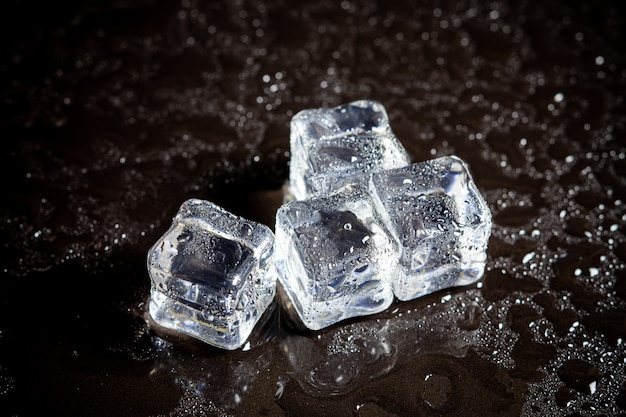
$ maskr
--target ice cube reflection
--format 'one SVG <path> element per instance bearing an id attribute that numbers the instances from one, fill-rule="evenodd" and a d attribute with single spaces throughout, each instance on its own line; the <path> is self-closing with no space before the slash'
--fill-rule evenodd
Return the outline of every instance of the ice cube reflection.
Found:
<path id="1" fill-rule="evenodd" d="M 313 337 L 293 334 L 287 335 L 280 345 L 293 370 L 291 376 L 307 394 L 320 397 L 325 397 L 350 393 L 373 379 L 386 374 L 398 366 L 428 354 L 441 354 L 462 358 L 475 341 L 481 312 L 476 304 L 467 302 L 466 296 L 457 294 L 444 302 L 416 308 L 399 308 L 390 313 L 383 313 L 386 317 L 376 319 L 372 318 L 343 326 L 331 328 Z"/>
<path id="2" fill-rule="evenodd" d="M 238 408 L 245 400 L 247 395 L 252 389 L 256 379 L 262 371 L 271 365 L 273 357 L 273 351 L 269 348 L 261 349 L 254 354 L 237 355 L 231 352 L 228 360 L 217 360 L 211 355 L 191 355 L 187 352 L 175 349 L 172 344 L 156 335 L 152 339 L 154 345 L 164 357 L 156 362 L 150 373 L 152 379 L 168 381 L 190 392 L 190 394 L 208 400 L 223 413 Z"/>

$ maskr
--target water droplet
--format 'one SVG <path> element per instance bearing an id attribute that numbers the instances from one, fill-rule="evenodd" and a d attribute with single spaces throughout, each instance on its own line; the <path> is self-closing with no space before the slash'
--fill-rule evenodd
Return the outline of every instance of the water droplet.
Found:
<path id="1" fill-rule="evenodd" d="M 522 262 L 523 264 L 527 264 L 535 255 L 535 253 L 533 252 L 529 252 L 531 253 L 528 253 L 523 257 Z"/>
<path id="2" fill-rule="evenodd" d="M 447 376 L 439 374 L 427 374 L 424 380 L 423 388 L 421 394 L 422 398 L 428 405 L 434 409 L 440 409 L 447 403 L 452 392 L 452 384 L 450 380 Z"/>
<path id="3" fill-rule="evenodd" d="M 241 226 L 240 231 L 243 236 L 251 236 L 253 232 L 253 229 L 251 225 L 247 223 L 243 223 Z"/>

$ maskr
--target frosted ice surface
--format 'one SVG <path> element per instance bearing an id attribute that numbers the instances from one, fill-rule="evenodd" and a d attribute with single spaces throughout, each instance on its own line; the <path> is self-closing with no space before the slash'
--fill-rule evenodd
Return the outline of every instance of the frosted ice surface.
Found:
<path id="1" fill-rule="evenodd" d="M 295 115 L 291 122 L 290 143 L 291 151 L 290 180 L 291 192 L 297 200 L 328 194 L 347 184 L 359 182 L 366 183 L 369 178 L 368 174 L 377 170 L 394 168 L 408 165 L 410 161 L 409 156 L 391 130 L 386 111 L 380 103 L 368 100 L 363 100 L 332 108 L 323 108 L 303 110 Z"/>
<path id="2" fill-rule="evenodd" d="M 370 188 L 374 200 L 390 231 L 400 247 L 400 260 L 392 274 L 394 293 L 399 300 L 409 300 L 448 287 L 471 284 L 482 276 L 486 260 L 486 249 L 491 230 L 491 212 L 476 187 L 464 162 L 456 156 L 450 156 L 373 174 Z"/>
<path id="3" fill-rule="evenodd" d="M 303 323 L 312 330 L 324 328 L 346 318 L 376 313 L 385 310 L 393 301 L 392 287 L 388 275 L 396 258 L 395 242 L 382 225 L 382 220 L 374 209 L 373 202 L 365 186 L 347 186 L 332 195 L 301 201 L 294 201 L 283 206 L 278 210 L 276 218 L 276 266 L 279 279 Z"/>
<path id="4" fill-rule="evenodd" d="M 147 264 L 152 285 L 149 310 L 152 317 L 158 324 L 190 335 L 220 348 L 235 349 L 243 345 L 259 318 L 271 302 L 275 293 L 276 274 L 272 259 L 273 255 L 274 235 L 268 227 L 236 216 L 207 201 L 192 199 L 182 204 L 170 228 L 154 245 L 148 252 Z"/>

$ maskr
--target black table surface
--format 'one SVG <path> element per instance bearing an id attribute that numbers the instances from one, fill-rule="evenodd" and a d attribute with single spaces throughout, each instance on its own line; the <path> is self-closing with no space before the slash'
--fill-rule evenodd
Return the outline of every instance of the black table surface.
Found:
<path id="1" fill-rule="evenodd" d="M 0 415 L 127 416 L 448 416 L 617 416 L 626 414 L 626 119 L 625 12 L 616 2 L 520 1 L 301 1 L 111 1 L 33 2 L 12 0 L 2 8 L 0 167 L 5 192 L 0 207 Z M 203 198 L 272 228 L 288 174 L 290 118 L 301 109 L 342 104 L 357 99 L 374 99 L 386 106 L 394 132 L 416 162 L 454 153 L 466 161 L 494 216 L 485 276 L 472 286 L 442 291 L 410 302 L 396 302 L 384 313 L 348 321 L 318 332 L 295 331 L 278 305 L 251 339 L 250 349 L 226 352 L 160 329 L 146 314 L 150 284 L 145 264 L 148 247 L 167 229 L 180 204 L 188 198 Z"/>

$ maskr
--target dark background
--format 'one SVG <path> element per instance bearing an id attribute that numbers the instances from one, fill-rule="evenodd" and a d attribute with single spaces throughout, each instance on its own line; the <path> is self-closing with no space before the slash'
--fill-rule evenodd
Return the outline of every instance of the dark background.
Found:
<path id="1" fill-rule="evenodd" d="M 411 1 L 183 2 L 136 1 L 8 2 L 1 16 L 0 170 L 4 192 L 0 209 L 0 415 L 97 415 L 287 415 L 308 416 L 516 415 L 611 416 L 626 414 L 626 252 L 625 27 L 625 10 L 609 2 L 529 1 Z M 394 305 L 382 314 L 344 323 L 314 335 L 293 332 L 277 309 L 248 351 L 224 352 L 158 329 L 145 316 L 149 284 L 144 258 L 149 247 L 166 230 L 179 205 L 189 197 L 209 199 L 236 213 L 272 226 L 287 175 L 289 120 L 300 109 L 341 104 L 363 98 L 377 99 L 387 108 L 393 129 L 415 162 L 453 153 L 466 160 L 495 217 L 486 273 L 481 283 Z"/>

